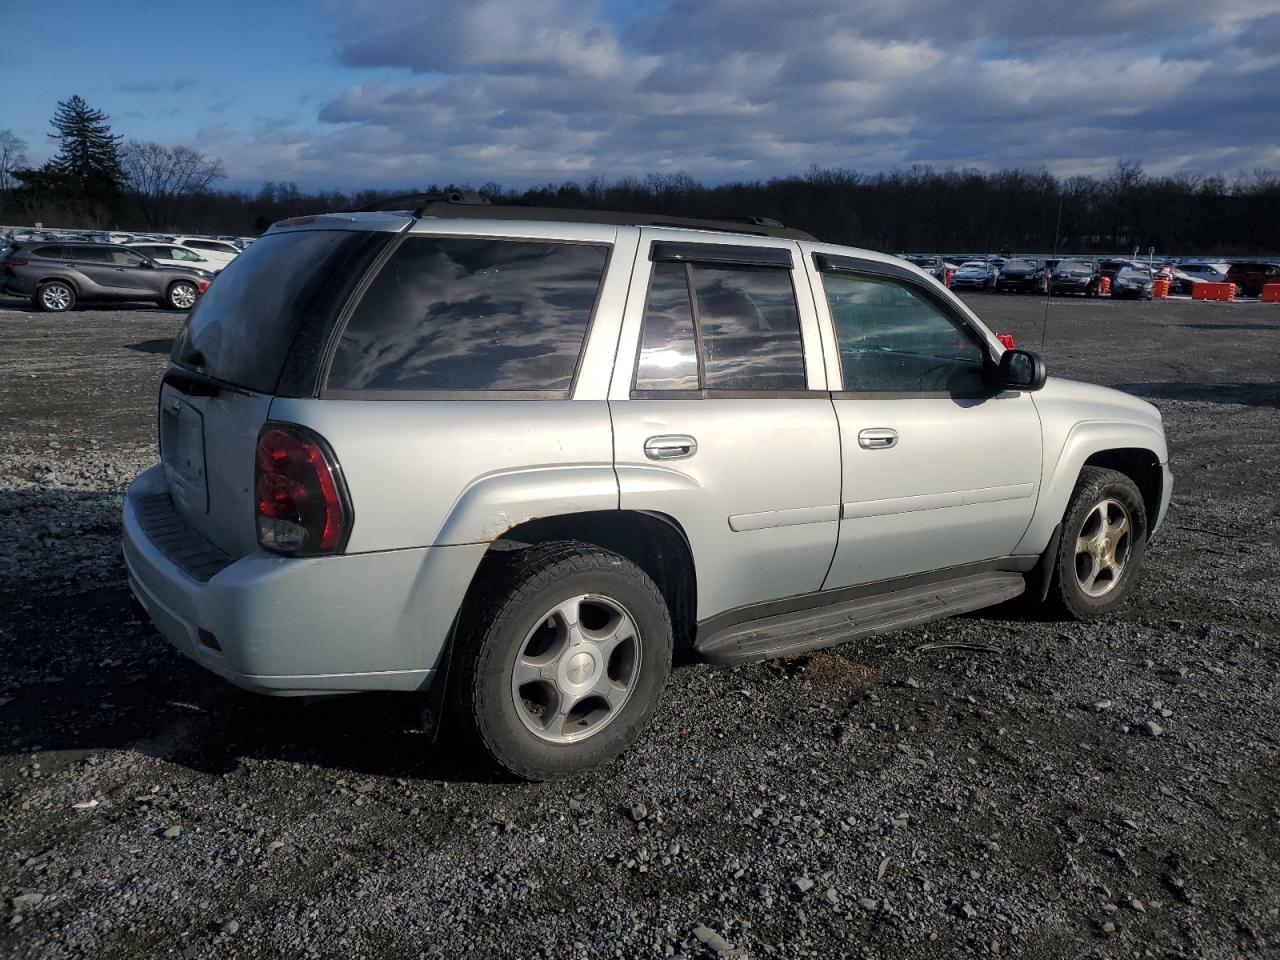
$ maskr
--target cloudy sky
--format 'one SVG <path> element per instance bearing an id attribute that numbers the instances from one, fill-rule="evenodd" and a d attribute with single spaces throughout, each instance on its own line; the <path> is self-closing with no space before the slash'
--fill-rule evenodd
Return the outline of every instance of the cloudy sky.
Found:
<path id="1" fill-rule="evenodd" d="M 813 165 L 875 171 L 920 163 L 944 167 L 1044 167 L 1058 174 L 1101 173 L 1121 158 L 1140 160 L 1150 173 L 1280 171 L 1280 0 L 991 0 L 967 5 L 949 0 L 435 0 L 213 0 L 179 5 L 138 0 L 61 0 L 54 30 L 43 3 L 4 3 L 0 66 L 8 77 L 0 122 L 30 142 L 33 160 L 48 156 L 48 121 L 58 100 L 78 93 L 111 115 L 115 131 L 127 137 L 189 144 L 223 159 L 233 187 L 254 187 L 264 180 L 293 180 L 307 187 L 422 186 L 429 182 L 499 182 L 512 186 L 568 179 L 681 172 L 711 182 L 803 172 Z"/>

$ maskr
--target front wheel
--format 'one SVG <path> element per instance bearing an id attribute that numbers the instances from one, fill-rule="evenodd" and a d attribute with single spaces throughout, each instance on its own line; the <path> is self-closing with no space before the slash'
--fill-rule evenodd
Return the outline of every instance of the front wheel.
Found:
<path id="1" fill-rule="evenodd" d="M 463 734 L 477 743 L 498 768 L 527 780 L 547 780 L 571 776 L 612 759 L 633 743 L 652 715 L 671 666 L 672 630 L 667 603 L 651 579 L 638 567 L 617 554 L 586 544 L 556 541 L 503 555 L 482 572 L 484 586 L 461 621 L 449 694 L 454 719 Z"/>
<path id="2" fill-rule="evenodd" d="M 198 296 L 198 290 L 195 284 L 185 281 L 179 281 L 171 284 L 166 293 L 165 303 L 169 308 L 177 310 L 187 310 L 193 306 Z"/>
<path id="3" fill-rule="evenodd" d="M 1124 603 L 1136 582 L 1145 551 L 1148 523 L 1141 494 L 1131 478 L 1117 471 L 1098 467 L 1084 467 L 1064 516 L 1061 538 L 1051 588 L 1051 597 L 1075 619 L 1088 620 L 1108 614 Z"/>

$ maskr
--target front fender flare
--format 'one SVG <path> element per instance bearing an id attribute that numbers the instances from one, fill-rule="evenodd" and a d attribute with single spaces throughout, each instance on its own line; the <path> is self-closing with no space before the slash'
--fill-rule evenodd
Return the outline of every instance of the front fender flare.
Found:
<path id="1" fill-rule="evenodd" d="M 1035 514 L 1022 539 L 1013 552 L 1017 555 L 1031 555 L 1043 552 L 1057 526 L 1061 522 L 1081 471 L 1089 457 L 1105 451 L 1119 449 L 1148 449 L 1160 464 L 1168 463 L 1167 443 L 1161 430 L 1140 422 L 1121 420 L 1095 419 L 1076 422 L 1069 431 L 1055 458 L 1049 449 L 1045 451 L 1045 470 Z"/>

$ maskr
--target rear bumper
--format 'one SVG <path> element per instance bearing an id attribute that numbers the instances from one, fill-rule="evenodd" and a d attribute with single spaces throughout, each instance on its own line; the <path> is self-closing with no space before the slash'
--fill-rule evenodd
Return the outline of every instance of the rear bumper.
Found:
<path id="1" fill-rule="evenodd" d="M 146 535 L 138 515 L 139 500 L 168 490 L 159 467 L 143 473 L 130 487 L 125 499 L 123 551 L 131 590 L 159 631 L 184 655 L 240 687 L 265 694 L 288 695 L 378 690 L 411 691 L 428 687 L 457 609 L 485 546 L 411 549 L 316 558 L 287 558 L 259 551 L 232 562 L 204 581 L 185 571 Z M 217 650 L 206 641 L 216 637 Z"/>

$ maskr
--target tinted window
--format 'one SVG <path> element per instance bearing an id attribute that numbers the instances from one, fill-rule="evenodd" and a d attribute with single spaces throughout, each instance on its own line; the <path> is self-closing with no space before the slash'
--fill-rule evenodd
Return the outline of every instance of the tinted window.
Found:
<path id="1" fill-rule="evenodd" d="M 66 259 L 91 263 L 108 263 L 112 262 L 110 249 L 103 247 L 85 246 L 81 247 L 64 247 L 64 255 Z"/>
<path id="2" fill-rule="evenodd" d="M 646 305 L 635 387 L 640 390 L 698 390 L 699 385 L 696 343 L 686 267 L 680 263 L 660 262 L 654 264 Z"/>
<path id="3" fill-rule="evenodd" d="M 141 264 L 145 258 L 136 251 L 116 248 L 108 251 L 108 255 L 112 263 L 118 266 L 128 266 L 135 267 Z"/>
<path id="4" fill-rule="evenodd" d="M 41 258 L 54 259 L 60 259 L 64 257 L 64 248 L 60 246 L 41 246 L 32 250 L 32 254 Z"/>
<path id="5" fill-rule="evenodd" d="M 746 267 L 692 266 L 692 276 L 705 369 L 706 388 L 744 390 L 802 390 L 806 388 L 802 341 L 794 292 L 789 270 Z"/>
<path id="6" fill-rule="evenodd" d="M 984 352 L 974 334 L 912 288 L 893 280 L 836 273 L 824 273 L 823 282 L 840 350 L 845 392 L 946 392 L 967 397 L 984 393 L 983 370 Z"/>
<path id="7" fill-rule="evenodd" d="M 608 256 L 607 246 L 537 241 L 426 237 L 410 237 L 400 245 L 368 290 L 341 337 L 327 382 L 331 389 L 552 391 L 568 395 Z"/>
<path id="8" fill-rule="evenodd" d="M 346 303 L 351 287 L 363 276 L 373 256 L 391 240 L 390 234 L 349 231 L 294 231 L 264 236 L 251 250 L 228 265 L 199 300 L 174 345 L 172 360 L 202 370 L 221 380 L 261 392 L 272 392 L 296 335 L 311 345 L 307 352 L 312 369 L 329 328 Z"/>

